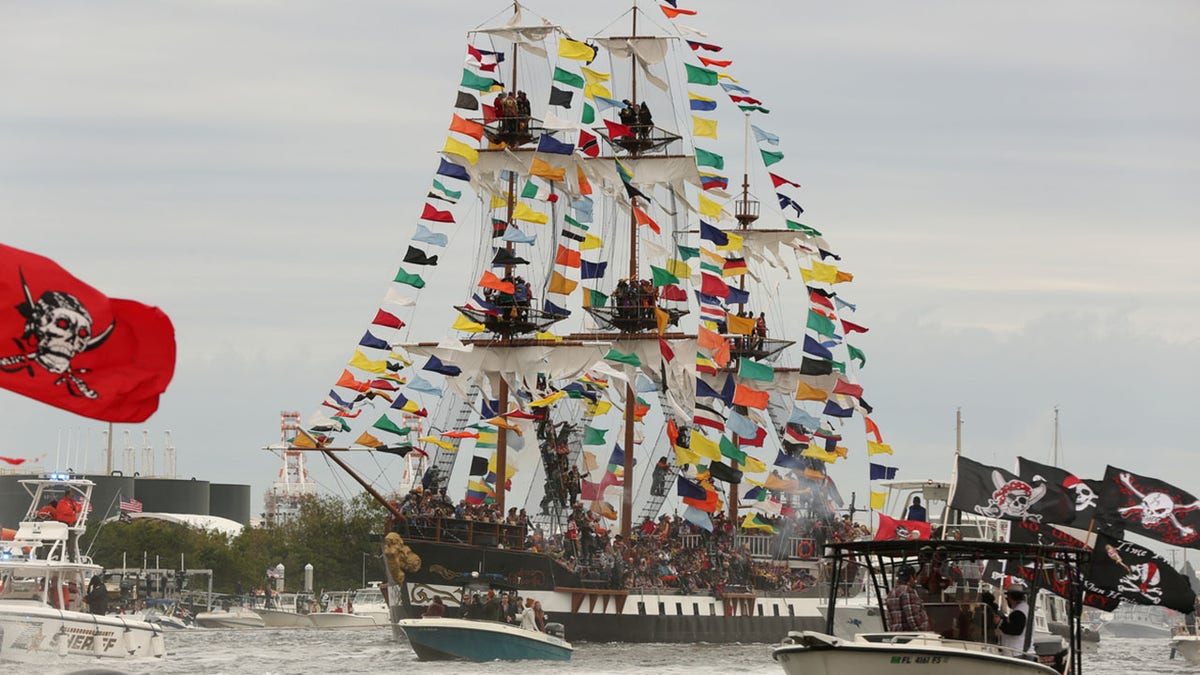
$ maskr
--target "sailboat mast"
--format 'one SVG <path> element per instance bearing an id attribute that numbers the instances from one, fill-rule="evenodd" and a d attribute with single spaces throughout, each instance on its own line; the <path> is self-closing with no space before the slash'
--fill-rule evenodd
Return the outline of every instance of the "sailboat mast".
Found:
<path id="1" fill-rule="evenodd" d="M 1056 405 L 1053 409 L 1053 437 L 1052 460 L 1051 464 L 1054 466 L 1059 466 L 1060 431 L 1059 422 L 1059 407 Z"/>
<path id="2" fill-rule="evenodd" d="M 502 426 L 497 426 L 495 504 L 502 519 L 506 511 L 507 457 L 507 430 Z M 506 204 L 506 227 L 512 226 L 515 203 L 515 172 L 509 171 Z M 501 374 L 497 393 L 498 409 L 494 412 L 498 415 L 508 410 L 508 384 Z M 516 90 L 518 58 L 518 48 L 514 41 L 512 49 L 512 71 L 510 92 L 515 94 Z M 511 280 L 514 264 L 505 264 L 505 278 Z M 485 223 L 485 236 L 492 237 L 491 223 Z M 515 245 L 511 242 L 505 242 L 507 252 L 512 253 Z M 511 341 L 511 336 L 507 334 L 502 338 L 506 341 Z M 520 5 L 515 3 L 515 11 L 519 11 Z M 484 408 L 488 407 L 485 400 Z"/>
<path id="3" fill-rule="evenodd" d="M 632 382 L 627 382 L 625 396 L 624 427 L 624 448 L 622 486 L 621 535 L 625 542 L 631 542 L 633 498 L 634 440 L 634 431 L 636 396 Z M 638 236 L 636 216 L 636 197 L 630 197 L 630 283 L 636 286 L 638 279 Z M 631 101 L 637 106 L 637 56 L 633 53 L 631 61 Z M 637 8 L 635 3 L 632 15 L 632 36 L 636 38 L 637 22 Z"/>

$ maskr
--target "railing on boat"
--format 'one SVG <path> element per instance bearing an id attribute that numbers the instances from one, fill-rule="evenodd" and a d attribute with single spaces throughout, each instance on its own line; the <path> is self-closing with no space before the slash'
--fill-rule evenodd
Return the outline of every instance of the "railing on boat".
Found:
<path id="1" fill-rule="evenodd" d="M 414 516 L 395 524 L 395 531 L 406 539 L 421 540 L 496 547 L 501 546 L 506 549 L 521 550 L 525 549 L 526 527 L 498 522 L 425 516 Z"/>
<path id="2" fill-rule="evenodd" d="M 734 542 L 737 547 L 747 547 L 752 558 L 797 561 L 814 561 L 820 558 L 820 552 L 817 548 L 815 539 L 805 537 L 784 537 L 768 535 L 749 535 L 739 534 L 735 536 Z M 684 547 L 698 547 L 703 545 L 702 536 L 698 534 L 683 534 L 682 538 Z"/>

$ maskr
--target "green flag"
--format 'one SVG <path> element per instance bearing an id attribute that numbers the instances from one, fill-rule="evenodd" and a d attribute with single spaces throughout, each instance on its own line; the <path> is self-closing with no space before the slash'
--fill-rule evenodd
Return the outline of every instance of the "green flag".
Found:
<path id="1" fill-rule="evenodd" d="M 594 289 L 584 289 L 585 293 L 584 300 L 584 307 L 604 307 L 608 299 L 608 295 Z"/>
<path id="2" fill-rule="evenodd" d="M 738 106 L 742 111 L 747 112 L 759 111 L 765 114 L 769 114 L 770 110 L 758 105 L 743 105 L 739 104 Z"/>
<path id="3" fill-rule="evenodd" d="M 680 282 L 679 278 L 667 270 L 655 266 L 651 266 L 653 282 L 654 287 L 660 287 Z"/>
<path id="4" fill-rule="evenodd" d="M 719 448 L 722 455 L 739 463 L 744 463 L 747 456 L 745 452 L 738 449 L 734 443 L 726 436 L 722 435 L 719 444 Z"/>
<path id="5" fill-rule="evenodd" d="M 394 279 L 395 282 L 406 284 L 418 289 L 425 287 L 425 282 L 419 275 L 406 273 L 401 267 Z"/>
<path id="6" fill-rule="evenodd" d="M 822 335 L 833 337 L 836 333 L 835 325 L 832 320 L 814 311 L 810 310 L 807 322 L 807 328 L 814 330 Z"/>
<path id="7" fill-rule="evenodd" d="M 611 348 L 604 358 L 606 360 L 622 363 L 636 367 L 641 367 L 641 361 L 635 353 L 626 354 Z"/>
<path id="8" fill-rule="evenodd" d="M 724 160 L 721 155 L 698 148 L 695 148 L 697 166 L 709 166 L 721 171 L 724 167 Z"/>
<path id="9" fill-rule="evenodd" d="M 585 435 L 583 441 L 583 445 L 603 445 L 606 443 L 605 439 L 606 429 L 597 429 L 589 426 L 585 426 Z"/>
<path id="10" fill-rule="evenodd" d="M 462 79 L 460 85 L 464 87 L 477 90 L 483 92 L 488 92 L 495 86 L 503 86 L 494 79 L 480 76 L 473 73 L 468 69 L 464 69 Z"/>
<path id="11" fill-rule="evenodd" d="M 564 215 L 564 221 L 568 224 L 581 229 L 582 230 L 586 231 L 590 228 L 588 226 L 579 222 L 570 216 L 565 214 Z"/>
<path id="12" fill-rule="evenodd" d="M 581 124 L 592 124 L 595 120 L 595 109 L 589 104 L 585 103 L 583 109 Z"/>
<path id="13" fill-rule="evenodd" d="M 759 363 L 750 359 L 743 357 L 739 358 L 738 376 L 744 378 L 768 382 L 773 381 L 774 377 L 774 370 L 771 366 Z"/>
<path id="14" fill-rule="evenodd" d="M 714 263 L 711 263 L 706 260 L 702 260 L 700 265 L 701 270 L 712 273 L 718 276 L 722 276 L 723 271 L 723 267 Z"/>
<path id="15" fill-rule="evenodd" d="M 787 220 L 787 228 L 789 229 L 802 231 L 811 236 L 823 236 L 819 231 L 811 227 L 795 221 Z"/>
<path id="16" fill-rule="evenodd" d="M 833 369 L 838 371 L 845 375 L 846 372 L 846 366 L 844 362 L 831 361 Z"/>
<path id="17" fill-rule="evenodd" d="M 689 64 L 685 64 L 687 72 L 687 82 L 692 84 L 709 85 L 717 85 L 719 79 L 718 72 Z"/>
<path id="18" fill-rule="evenodd" d="M 682 260 L 686 262 L 688 259 L 699 257 L 699 248 L 683 246 L 677 246 L 677 249 Z"/>
<path id="19" fill-rule="evenodd" d="M 448 189 L 438 181 L 434 180 L 433 184 L 435 191 L 444 197 L 450 200 L 458 200 L 462 196 L 462 191 L 453 191 Z"/>
<path id="20" fill-rule="evenodd" d="M 585 81 L 583 77 L 577 74 L 565 70 L 556 66 L 554 73 L 553 80 L 573 87 L 582 89 L 585 85 Z"/>
<path id="21" fill-rule="evenodd" d="M 847 344 L 848 353 L 851 361 L 856 360 L 861 360 L 860 368 L 865 367 L 866 361 L 865 353 L 852 345 Z"/>
<path id="22" fill-rule="evenodd" d="M 765 166 L 770 166 L 780 161 L 784 158 L 784 154 L 781 152 L 774 152 L 766 150 L 760 150 Z"/>
<path id="23" fill-rule="evenodd" d="M 412 431 L 407 427 L 399 427 L 385 415 L 382 416 L 372 426 L 377 429 L 402 436 L 406 436 Z"/>

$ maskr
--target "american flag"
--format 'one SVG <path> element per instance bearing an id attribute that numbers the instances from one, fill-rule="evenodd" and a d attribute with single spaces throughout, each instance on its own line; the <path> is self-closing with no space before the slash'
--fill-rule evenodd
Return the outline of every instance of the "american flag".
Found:
<path id="1" fill-rule="evenodd" d="M 121 498 L 119 505 L 119 510 L 121 511 L 135 513 L 141 513 L 143 509 L 143 503 L 133 498 Z"/>

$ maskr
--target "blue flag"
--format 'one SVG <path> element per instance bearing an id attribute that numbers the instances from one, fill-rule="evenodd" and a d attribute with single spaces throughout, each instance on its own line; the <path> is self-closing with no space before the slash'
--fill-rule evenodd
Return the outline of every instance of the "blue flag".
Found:
<path id="1" fill-rule="evenodd" d="M 506 242 L 528 244 L 534 244 L 536 241 L 536 233 L 526 234 L 514 225 L 508 225 L 503 234 L 502 240 Z"/>
<path id="2" fill-rule="evenodd" d="M 814 356 L 830 360 L 834 359 L 831 351 L 824 346 L 817 340 L 810 335 L 806 334 L 803 347 L 803 351 Z"/>
<path id="3" fill-rule="evenodd" d="M 870 480 L 890 480 L 894 478 L 898 469 L 897 467 L 889 467 L 874 463 L 870 463 Z"/>
<path id="4" fill-rule="evenodd" d="M 725 232 L 703 221 L 700 221 L 700 231 L 701 239 L 712 242 L 718 246 L 726 246 L 729 242 L 728 237 Z"/>
<path id="5" fill-rule="evenodd" d="M 604 277 L 607 267 L 608 261 L 598 262 L 581 261 L 580 274 L 581 279 L 598 279 Z"/>
<path id="6" fill-rule="evenodd" d="M 418 223 L 416 232 L 412 240 L 442 247 L 448 246 L 448 236 L 444 234 L 434 232 L 423 224 Z"/>
<path id="7" fill-rule="evenodd" d="M 702 500 L 706 499 L 707 493 L 705 489 L 697 484 L 681 475 L 677 476 L 677 495 L 686 498 L 692 498 Z"/>
<path id="8" fill-rule="evenodd" d="M 559 141 L 548 134 L 543 134 L 540 138 L 538 144 L 537 151 L 546 153 L 570 155 L 574 152 L 575 147 L 573 143 L 566 143 Z"/>
<path id="9" fill-rule="evenodd" d="M 442 158 L 438 169 L 437 174 L 461 180 L 469 180 L 469 175 L 465 168 L 459 165 Z"/>
<path id="10" fill-rule="evenodd" d="M 422 369 L 427 370 L 448 376 L 457 376 L 461 374 L 462 370 L 456 366 L 443 363 L 438 357 L 431 355 Z"/>
<path id="11" fill-rule="evenodd" d="M 391 347 L 387 342 L 375 336 L 368 330 L 360 340 L 359 345 L 362 346 L 377 349 L 390 349 Z"/>

